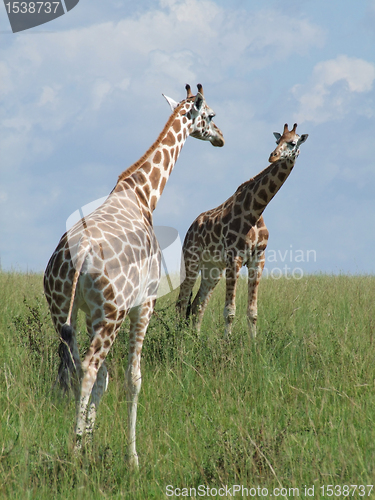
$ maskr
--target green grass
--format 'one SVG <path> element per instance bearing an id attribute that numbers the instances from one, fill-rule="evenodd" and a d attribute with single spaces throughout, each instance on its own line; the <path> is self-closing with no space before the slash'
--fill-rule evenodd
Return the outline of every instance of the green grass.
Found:
<path id="1" fill-rule="evenodd" d="M 215 488 L 237 484 L 249 488 L 299 488 L 299 498 L 306 498 L 304 488 L 315 486 L 315 498 L 319 498 L 322 485 L 375 484 L 375 337 L 375 276 L 309 276 L 299 280 L 263 280 L 260 285 L 257 340 L 253 343 L 246 332 L 246 283 L 240 281 L 237 299 L 237 313 L 230 342 L 223 340 L 223 321 L 224 282 L 219 285 L 207 310 L 199 338 L 189 327 L 178 331 L 174 311 L 175 293 L 164 297 L 157 302 L 158 317 L 152 318 L 143 349 L 142 382 L 137 424 L 137 447 L 140 463 L 139 473 L 129 473 L 124 460 L 127 434 L 124 384 L 127 350 L 127 327 L 125 323 L 108 358 L 110 385 L 100 407 L 92 448 L 77 459 L 72 453 L 73 432 L 75 412 L 73 399 L 61 399 L 52 389 L 57 371 L 57 340 L 42 291 L 42 276 L 0 272 L 0 498 L 19 499 L 100 499 L 104 498 L 159 499 L 166 498 L 167 484 L 177 488 Z M 88 345 L 81 317 L 80 345 Z M 196 498 L 225 498 L 218 495 L 201 497 Z"/>

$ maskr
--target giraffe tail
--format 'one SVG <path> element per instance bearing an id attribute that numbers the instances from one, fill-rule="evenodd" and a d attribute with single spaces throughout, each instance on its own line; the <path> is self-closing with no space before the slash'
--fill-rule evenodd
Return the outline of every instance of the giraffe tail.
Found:
<path id="1" fill-rule="evenodd" d="M 61 341 L 59 347 L 58 352 L 60 359 L 60 363 L 58 373 L 57 382 L 64 394 L 68 392 L 70 388 L 76 389 L 77 383 L 78 385 L 79 376 L 76 364 L 73 357 L 74 348 L 76 343 L 73 329 L 71 325 L 66 323 L 61 327 L 60 338 Z"/>
<path id="2" fill-rule="evenodd" d="M 81 273 L 84 262 L 91 247 L 88 239 L 84 236 L 80 241 L 79 250 L 77 255 L 76 268 L 72 284 L 70 303 L 66 322 L 62 327 L 60 333 L 60 343 L 58 351 L 60 359 L 60 363 L 58 371 L 58 375 L 56 383 L 58 383 L 63 392 L 67 393 L 71 387 L 77 396 L 81 377 L 81 365 L 79 355 L 78 347 L 74 330 L 71 324 L 71 320 L 78 281 Z"/>

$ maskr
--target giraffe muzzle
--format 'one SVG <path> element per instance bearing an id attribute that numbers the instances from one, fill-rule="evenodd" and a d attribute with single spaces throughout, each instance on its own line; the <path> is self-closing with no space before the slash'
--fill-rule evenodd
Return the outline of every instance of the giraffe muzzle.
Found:
<path id="1" fill-rule="evenodd" d="M 268 161 L 271 163 L 273 163 L 279 160 L 281 155 L 277 152 L 272 152 L 270 156 Z"/>
<path id="2" fill-rule="evenodd" d="M 216 147 L 223 147 L 225 143 L 224 138 L 223 138 L 214 137 L 210 139 L 211 144 Z"/>

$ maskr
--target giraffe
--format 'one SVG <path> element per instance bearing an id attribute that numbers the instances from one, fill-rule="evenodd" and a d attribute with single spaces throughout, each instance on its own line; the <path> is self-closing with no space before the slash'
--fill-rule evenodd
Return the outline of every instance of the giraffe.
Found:
<path id="1" fill-rule="evenodd" d="M 264 210 L 288 177 L 299 154 L 300 145 L 307 140 L 308 134 L 300 136 L 296 133 L 297 123 L 290 132 L 286 123 L 282 134 L 274 133 L 277 145 L 269 158 L 270 165 L 253 178 L 239 186 L 235 193 L 221 205 L 199 215 L 191 225 L 184 239 L 183 252 L 185 278 L 181 285 L 176 307 L 179 315 L 187 319 L 191 313 L 197 330 L 200 331 L 204 312 L 214 289 L 225 270 L 226 284 L 226 294 L 224 311 L 225 325 L 225 336 L 230 335 L 236 308 L 235 301 L 237 281 L 241 267 L 245 265 L 248 269 L 248 297 L 247 320 L 251 337 L 255 339 L 256 333 L 258 287 L 265 263 L 265 252 L 269 234 L 262 215 Z M 190 304 L 193 286 L 201 272 L 201 284 L 194 301 Z"/>
<path id="2" fill-rule="evenodd" d="M 71 386 L 75 395 L 77 408 L 75 434 L 75 450 L 79 451 L 85 438 L 92 435 L 98 405 L 108 383 L 108 376 L 104 361 L 126 316 L 130 318 L 128 366 L 126 372 L 126 389 L 128 408 L 128 436 L 127 458 L 131 468 L 138 468 L 138 458 L 136 450 L 136 424 L 137 402 L 141 384 L 140 360 L 143 341 L 154 306 L 160 277 L 161 252 L 153 229 L 152 214 L 162 193 L 183 145 L 189 135 L 209 142 L 218 148 L 225 144 L 222 133 L 212 120 L 216 113 L 206 104 L 202 86 L 198 83 L 198 93 L 194 96 L 191 91 L 190 86 L 186 85 L 187 97 L 179 103 L 164 95 L 172 110 L 172 114 L 157 139 L 142 157 L 120 175 L 114 188 L 102 205 L 81 220 L 63 235 L 47 266 L 44 276 L 44 289 L 54 325 L 61 339 L 59 348 L 60 362 L 57 381 L 66 392 Z M 76 336 L 77 316 L 78 308 L 86 313 L 86 326 L 92 342 L 81 363 Z"/>

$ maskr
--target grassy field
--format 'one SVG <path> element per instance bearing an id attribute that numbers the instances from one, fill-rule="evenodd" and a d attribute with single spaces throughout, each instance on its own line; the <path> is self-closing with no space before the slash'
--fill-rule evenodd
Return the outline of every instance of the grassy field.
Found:
<path id="1" fill-rule="evenodd" d="M 246 284 L 241 281 L 237 299 L 237 313 L 231 340 L 227 342 L 222 339 L 224 287 L 222 282 L 209 305 L 199 339 L 190 328 L 177 330 L 173 306 L 175 295 L 164 296 L 157 304 L 158 318 L 153 316 L 144 345 L 142 371 L 143 377 L 137 424 L 138 451 L 140 463 L 139 473 L 130 474 L 124 461 L 127 434 L 124 383 L 127 349 L 127 327 L 125 323 L 108 358 L 110 385 L 99 410 L 93 445 L 81 458 L 72 456 L 75 405 L 72 399 L 61 400 L 52 389 L 57 371 L 57 340 L 43 295 L 41 275 L 0 274 L 0 498 L 19 499 L 100 499 L 105 498 L 154 499 L 186 497 L 191 498 L 225 498 L 223 487 L 231 488 L 227 497 L 269 498 L 279 493 L 281 498 L 330 498 L 329 485 L 337 485 L 332 497 L 343 498 L 348 491 L 343 485 L 358 485 L 353 498 L 375 497 L 367 485 L 375 484 L 375 277 L 309 276 L 299 280 L 263 280 L 260 285 L 258 335 L 256 343 L 248 337 L 246 323 Z M 87 338 L 81 325 L 80 345 L 85 348 Z M 234 484 L 248 489 L 235 493 Z"/>

